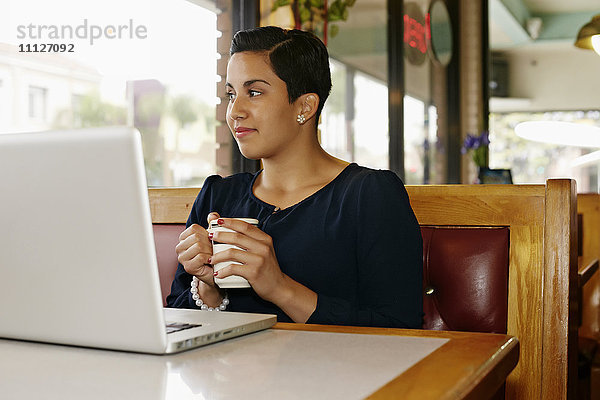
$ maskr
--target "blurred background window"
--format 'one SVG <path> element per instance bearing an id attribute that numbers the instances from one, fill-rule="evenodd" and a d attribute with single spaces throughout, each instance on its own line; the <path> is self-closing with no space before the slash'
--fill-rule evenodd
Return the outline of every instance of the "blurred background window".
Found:
<path id="1" fill-rule="evenodd" d="M 581 147 L 574 145 L 567 146 L 560 144 L 546 143 L 524 139 L 516 135 L 515 128 L 519 123 L 531 121 L 551 121 L 576 123 L 600 128 L 600 111 L 593 110 L 589 111 L 559 111 L 490 113 L 490 168 L 510 168 L 514 183 L 543 183 L 550 178 L 576 178 L 578 192 L 598 192 L 598 169 L 600 165 L 600 160 L 593 162 L 580 163 L 581 157 L 600 149 L 596 148 Z M 570 132 L 564 131 L 565 135 L 570 136 Z"/>
<path id="2" fill-rule="evenodd" d="M 217 83 L 217 10 L 213 0 L 144 0 L 88 2 L 73 0 L 8 0 L 0 19 L 0 133 L 22 132 L 122 125 L 135 126 L 142 134 L 148 186 L 200 186 L 207 176 L 215 173 Z M 73 52 L 23 52 L 23 46 L 44 43 L 73 45 Z"/>

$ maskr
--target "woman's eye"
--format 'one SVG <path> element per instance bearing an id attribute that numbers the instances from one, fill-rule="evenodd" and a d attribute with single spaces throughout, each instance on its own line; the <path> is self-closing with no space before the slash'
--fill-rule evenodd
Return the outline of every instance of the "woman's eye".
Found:
<path id="1" fill-rule="evenodd" d="M 255 90 L 250 90 L 249 93 L 250 97 L 255 97 L 263 93 L 260 92 Z"/>
<path id="2" fill-rule="evenodd" d="M 235 94 L 231 92 L 227 92 L 226 95 L 227 98 L 231 101 L 235 96 Z"/>

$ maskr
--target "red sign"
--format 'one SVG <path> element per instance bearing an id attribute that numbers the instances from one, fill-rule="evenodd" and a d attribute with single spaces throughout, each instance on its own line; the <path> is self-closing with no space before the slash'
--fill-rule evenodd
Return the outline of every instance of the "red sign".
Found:
<path id="1" fill-rule="evenodd" d="M 419 51 L 420 53 L 425 54 L 427 50 L 427 33 L 426 26 L 415 19 L 408 15 L 404 15 L 404 43 L 410 47 L 415 49 Z"/>

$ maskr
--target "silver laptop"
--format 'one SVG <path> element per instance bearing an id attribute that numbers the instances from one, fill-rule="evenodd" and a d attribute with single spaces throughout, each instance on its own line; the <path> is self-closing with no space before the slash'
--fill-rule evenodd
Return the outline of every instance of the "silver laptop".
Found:
<path id="1" fill-rule="evenodd" d="M 276 323 L 276 316 L 270 315 L 192 310 L 163 309 L 148 199 L 140 133 L 133 128 L 112 127 L 19 134 L 0 134 L 0 337 L 91 347 L 160 354 L 176 352 L 267 328 Z M 182 329 L 167 334 L 166 324 L 173 324 Z"/>

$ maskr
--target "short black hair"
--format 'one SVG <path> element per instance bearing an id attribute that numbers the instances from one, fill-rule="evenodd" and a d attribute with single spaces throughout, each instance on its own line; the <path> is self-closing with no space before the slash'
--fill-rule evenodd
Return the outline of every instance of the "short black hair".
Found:
<path id="1" fill-rule="evenodd" d="M 317 122 L 332 86 L 329 65 L 329 55 L 326 47 L 322 41 L 312 33 L 296 29 L 288 30 L 274 26 L 266 26 L 236 32 L 231 43 L 230 55 L 240 52 L 267 52 L 273 70 L 277 76 L 285 82 L 287 89 L 290 104 L 306 93 L 316 93 L 319 97 L 319 103 L 316 115 Z"/>

